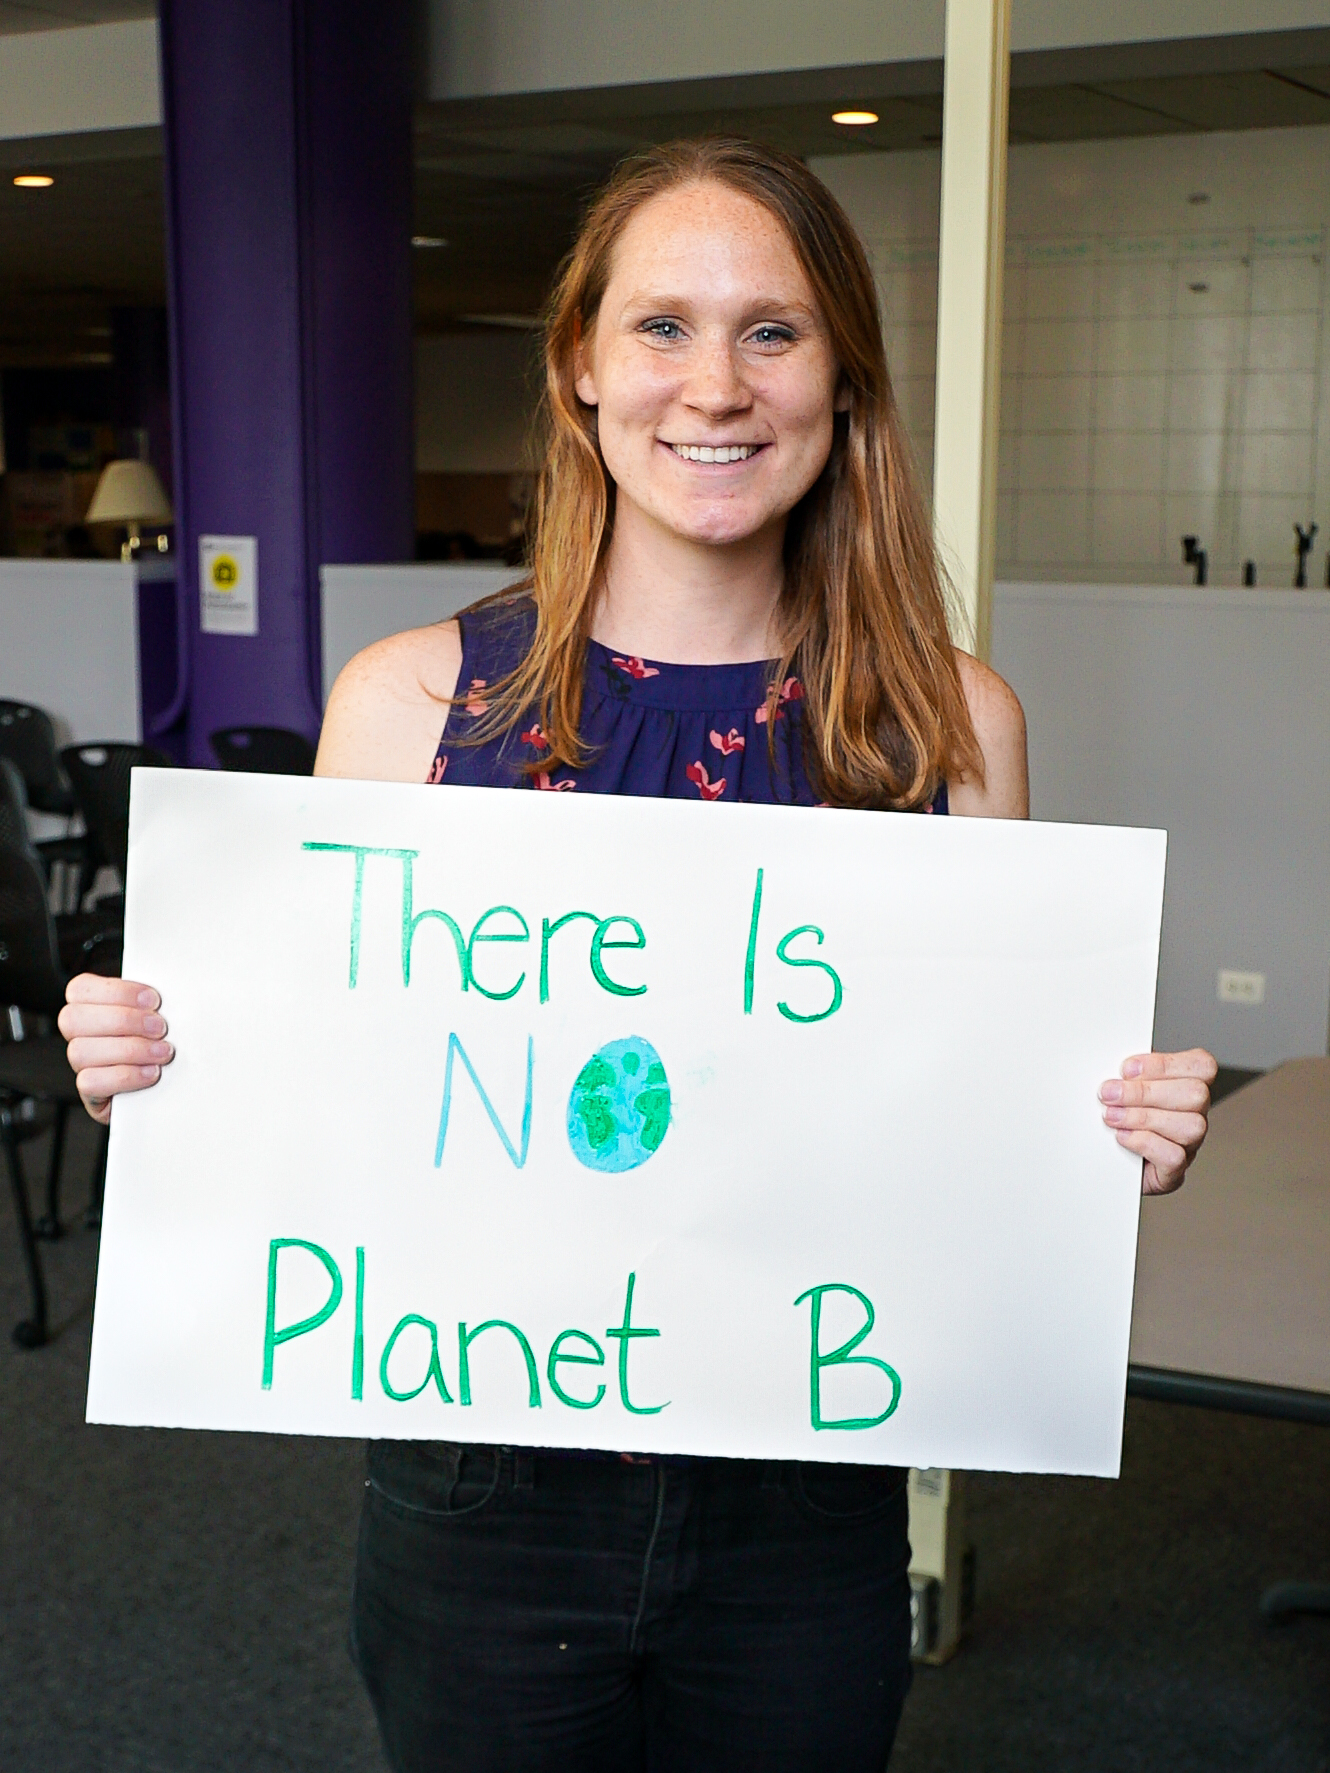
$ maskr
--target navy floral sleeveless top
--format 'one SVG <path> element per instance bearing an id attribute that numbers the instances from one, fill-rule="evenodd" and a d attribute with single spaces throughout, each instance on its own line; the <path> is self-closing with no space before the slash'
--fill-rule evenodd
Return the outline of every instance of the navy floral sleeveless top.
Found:
<path id="1" fill-rule="evenodd" d="M 533 715 L 481 743 L 456 743 L 489 708 L 485 692 L 515 668 L 529 649 L 536 616 L 530 598 L 514 597 L 460 615 L 463 655 L 458 687 L 428 780 L 430 784 L 526 788 L 652 797 L 813 805 L 819 802 L 804 769 L 800 739 L 802 687 L 795 676 L 782 682 L 770 717 L 775 720 L 774 769 L 768 739 L 770 662 L 693 666 L 655 662 L 615 653 L 594 640 L 588 643 L 582 710 L 582 734 L 589 760 L 581 770 L 539 768 L 549 743 Z M 947 812 L 945 783 L 925 812 Z"/>

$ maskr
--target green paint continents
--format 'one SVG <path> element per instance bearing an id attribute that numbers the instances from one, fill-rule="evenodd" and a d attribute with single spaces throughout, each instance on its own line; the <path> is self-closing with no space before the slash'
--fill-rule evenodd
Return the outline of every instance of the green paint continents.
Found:
<path id="1" fill-rule="evenodd" d="M 610 1174 L 639 1167 L 660 1147 L 669 1126 L 671 1099 L 667 1074 L 656 1050 L 641 1037 L 631 1036 L 608 1043 L 591 1056 L 577 1076 L 568 1102 L 567 1133 L 574 1154 L 586 1167 Z"/>

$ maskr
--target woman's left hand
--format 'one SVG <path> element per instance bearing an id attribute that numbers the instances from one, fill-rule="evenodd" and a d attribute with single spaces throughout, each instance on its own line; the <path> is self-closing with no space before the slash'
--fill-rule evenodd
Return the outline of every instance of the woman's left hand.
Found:
<path id="1" fill-rule="evenodd" d="M 1201 1048 L 1180 1053 L 1135 1055 L 1124 1062 L 1121 1077 L 1106 1081 L 1099 1090 L 1106 1123 L 1114 1130 L 1119 1143 L 1144 1159 L 1142 1192 L 1147 1195 L 1171 1193 L 1179 1188 L 1206 1135 L 1210 1090 L 1219 1066 L 1213 1056 Z"/>

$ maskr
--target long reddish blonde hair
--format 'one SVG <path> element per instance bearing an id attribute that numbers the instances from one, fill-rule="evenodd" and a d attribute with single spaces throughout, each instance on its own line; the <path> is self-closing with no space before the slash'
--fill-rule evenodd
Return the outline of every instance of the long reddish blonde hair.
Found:
<path id="1" fill-rule="evenodd" d="M 829 333 L 849 410 L 837 414 L 829 462 L 788 520 L 779 622 L 784 651 L 772 675 L 772 698 L 791 674 L 802 682 L 805 765 L 825 800 L 841 806 L 905 808 L 924 804 L 947 777 L 982 776 L 982 763 L 948 633 L 943 589 L 929 520 L 887 370 L 873 278 L 860 238 L 832 194 L 799 160 L 777 150 L 738 139 L 706 139 L 664 144 L 625 160 L 591 206 L 552 291 L 544 330 L 543 461 L 536 487 L 530 574 L 517 591 L 535 601 L 535 636 L 521 665 L 490 692 L 490 712 L 473 736 L 505 730 L 534 707 L 550 742 L 538 768 L 580 767 L 587 758 L 579 733 L 585 655 L 613 525 L 615 490 L 598 447 L 596 410 L 579 400 L 574 385 L 579 344 L 591 334 L 609 280 L 615 243 L 637 208 L 665 191 L 715 181 L 761 205 L 783 225 L 807 277 Z"/>

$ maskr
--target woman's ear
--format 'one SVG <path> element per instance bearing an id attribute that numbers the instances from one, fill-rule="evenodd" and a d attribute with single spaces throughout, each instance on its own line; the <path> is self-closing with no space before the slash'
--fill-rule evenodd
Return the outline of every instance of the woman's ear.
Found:
<path id="1" fill-rule="evenodd" d="M 840 375 L 837 380 L 836 392 L 834 397 L 833 410 L 838 413 L 845 413 L 850 410 L 851 402 L 851 391 L 848 383 L 844 376 Z"/>
<path id="2" fill-rule="evenodd" d="M 590 363 L 589 336 L 583 332 L 579 316 L 575 324 L 574 361 L 574 389 L 583 404 L 594 407 L 598 405 L 598 394 Z"/>

